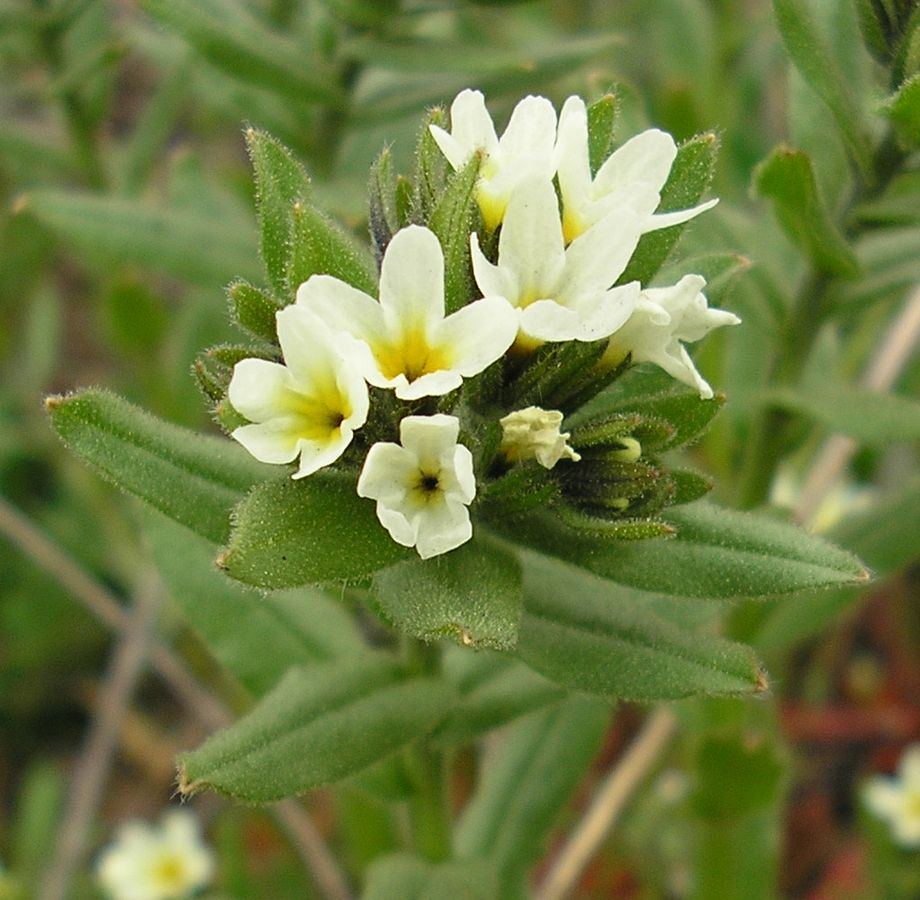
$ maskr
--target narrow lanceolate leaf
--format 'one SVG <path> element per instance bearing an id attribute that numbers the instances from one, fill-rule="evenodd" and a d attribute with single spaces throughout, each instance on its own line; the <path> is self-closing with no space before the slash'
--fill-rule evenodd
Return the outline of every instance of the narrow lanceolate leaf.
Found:
<path id="1" fill-rule="evenodd" d="M 262 87 L 298 103 L 338 103 L 343 98 L 333 79 L 316 58 L 305 58 L 303 47 L 283 34 L 270 29 L 248 11 L 246 5 L 233 0 L 142 0 L 142 6 L 147 12 L 179 34 L 209 63 L 241 82 Z"/>
<path id="2" fill-rule="evenodd" d="M 260 249 L 270 285 L 283 306 L 293 301 L 287 276 L 291 252 L 292 213 L 295 204 L 306 200 L 310 192 L 310 181 L 303 167 L 288 149 L 266 132 L 248 127 L 245 133 L 247 147 L 254 170 L 256 189 L 256 200 L 260 229 Z"/>
<path id="3" fill-rule="evenodd" d="M 270 342 L 277 342 L 276 314 L 281 307 L 272 296 L 244 280 L 238 279 L 228 286 L 228 295 L 230 303 L 231 318 L 239 326 L 254 336 Z"/>
<path id="4" fill-rule="evenodd" d="M 467 646 L 509 649 L 516 641 L 522 598 L 520 568 L 514 556 L 503 549 L 475 540 L 451 552 L 430 560 L 411 559 L 379 572 L 374 576 L 373 595 L 382 612 L 397 629 L 422 640 L 433 640 L 447 636 Z"/>
<path id="5" fill-rule="evenodd" d="M 589 532 L 577 532 L 566 527 L 552 512 L 536 513 L 504 531 L 510 539 L 573 563 L 612 581 L 649 592 L 678 597 L 719 599 L 781 595 L 805 589 L 866 581 L 869 575 L 856 557 L 796 527 L 768 517 L 722 509 L 702 502 L 668 510 L 667 519 L 678 531 L 672 539 L 630 542 L 610 541 Z M 490 525 L 497 530 L 501 523 Z"/>
<path id="6" fill-rule="evenodd" d="M 98 264 L 131 264 L 210 288 L 225 283 L 233 276 L 258 277 L 259 267 L 253 251 L 253 236 L 246 227 L 194 213 L 152 207 L 142 202 L 48 189 L 26 194 L 17 209 L 34 217 Z"/>
<path id="7" fill-rule="evenodd" d="M 444 253 L 445 267 L 445 307 L 448 314 L 458 310 L 472 300 L 472 276 L 469 243 L 476 208 L 474 190 L 478 178 L 481 161 L 480 156 L 474 156 L 464 167 L 452 176 L 444 193 L 431 215 L 429 226 L 439 239 Z"/>
<path id="8" fill-rule="evenodd" d="M 920 554 L 916 538 L 920 531 L 920 479 L 914 478 L 895 492 L 882 496 L 868 509 L 851 513 L 830 531 L 830 537 L 859 556 L 876 576 L 883 577 L 891 575 L 917 559 Z M 785 599 L 771 608 L 750 640 L 758 650 L 765 653 L 780 651 L 819 632 L 827 627 L 857 600 L 860 592 L 848 586 L 840 589 Z"/>
<path id="9" fill-rule="evenodd" d="M 670 379 L 670 385 L 656 377 L 647 378 L 643 372 L 634 368 L 596 398 L 583 406 L 581 410 L 566 420 L 566 428 L 575 428 L 604 416 L 637 417 L 636 428 L 624 433 L 633 434 L 636 429 L 641 430 L 640 441 L 656 452 L 674 448 L 691 442 L 703 433 L 724 404 L 724 395 L 718 395 L 708 400 L 701 399 L 698 393 L 676 384 Z M 665 429 L 653 429 L 654 422 L 665 423 Z"/>
<path id="10" fill-rule="evenodd" d="M 780 145 L 759 165 L 754 175 L 754 184 L 760 194 L 772 200 L 777 218 L 784 229 L 808 256 L 818 269 L 829 274 L 852 278 L 859 274 L 859 265 L 852 250 L 833 222 L 819 195 L 810 157 L 802 151 Z"/>
<path id="11" fill-rule="evenodd" d="M 457 688 L 460 699 L 433 733 L 432 738 L 438 745 L 448 746 L 470 742 L 496 728 L 524 715 L 563 699 L 567 695 L 565 691 L 524 664 L 505 655 L 486 651 L 474 653 L 459 648 L 449 648 L 444 657 L 444 675 Z"/>
<path id="12" fill-rule="evenodd" d="M 228 728 L 216 733 L 200 747 L 179 757 L 180 790 L 185 796 L 209 788 L 250 803 L 269 802 L 335 782 L 366 767 L 431 730 L 452 704 L 454 695 L 447 683 L 431 678 L 403 679 L 397 663 L 384 656 L 368 655 L 363 658 L 330 662 L 304 669 L 295 667 L 245 716 Z"/>
<path id="13" fill-rule="evenodd" d="M 372 863 L 367 872 L 365 889 L 361 900 L 457 900 L 490 900 L 497 896 L 498 884 L 494 867 L 481 860 L 450 861 L 436 864 L 408 853 L 399 853 L 379 858 Z"/>
<path id="14" fill-rule="evenodd" d="M 595 175 L 612 150 L 613 136 L 618 110 L 618 99 L 614 93 L 608 93 L 592 103 L 587 108 L 589 161 L 592 175 Z"/>
<path id="15" fill-rule="evenodd" d="M 815 389 L 775 389 L 767 394 L 768 401 L 772 404 L 813 418 L 835 432 L 845 434 L 867 444 L 876 445 L 894 442 L 920 440 L 920 403 L 903 396 L 881 394 L 852 388 L 845 390 L 828 387 Z"/>
<path id="16" fill-rule="evenodd" d="M 719 144 L 718 138 L 712 133 L 705 133 L 687 141 L 680 146 L 668 179 L 662 191 L 658 212 L 666 212 L 690 208 L 698 204 L 712 181 Z M 686 223 L 643 235 L 636 250 L 619 282 L 624 284 L 637 279 L 646 286 L 665 261 L 686 227 Z"/>
<path id="17" fill-rule="evenodd" d="M 298 286 L 314 274 L 329 274 L 371 295 L 376 295 L 376 267 L 371 254 L 340 226 L 307 201 L 296 201 L 290 211 L 292 225 L 290 237 L 290 253 L 286 278 L 289 288 L 289 294 L 292 300 Z"/>
<path id="18" fill-rule="evenodd" d="M 273 686 L 291 666 L 319 663 L 362 650 L 365 646 L 352 619 L 341 605 L 314 589 L 302 589 L 262 595 L 242 587 L 221 574 L 213 565 L 217 547 L 156 513 L 150 511 L 145 517 L 145 530 L 153 556 L 171 596 L 185 619 L 224 668 L 255 696 L 260 696 Z"/>
<path id="19" fill-rule="evenodd" d="M 360 577 L 410 557 L 412 552 L 394 542 L 376 519 L 373 503 L 357 496 L 354 475 L 320 472 L 304 480 L 280 479 L 257 485 L 236 509 L 229 545 L 218 561 L 228 575 L 247 584 L 272 589 Z"/>
<path id="20" fill-rule="evenodd" d="M 882 111 L 892 123 L 904 144 L 910 149 L 916 149 L 920 144 L 920 74 L 915 74 L 902 85 L 895 94 L 883 104 Z"/>
<path id="21" fill-rule="evenodd" d="M 830 109 L 855 161 L 866 172 L 871 166 L 871 145 L 863 124 L 857 103 L 849 90 L 850 81 L 840 69 L 833 54 L 826 44 L 812 16 L 808 5 L 800 0 L 774 0 L 774 10 L 785 47 L 793 63 L 804 78 Z"/>
<path id="22" fill-rule="evenodd" d="M 272 474 L 272 469 L 254 461 L 244 450 L 226 439 L 203 435 L 157 419 L 122 399 L 105 391 L 89 390 L 70 395 L 50 397 L 46 402 L 53 427 L 66 444 L 106 478 L 207 539 L 219 543 L 228 539 L 229 517 L 233 506 L 253 484 Z"/>
<path id="23" fill-rule="evenodd" d="M 691 633 L 658 617 L 645 605 L 636 605 L 617 591 L 617 586 L 596 576 L 540 555 L 525 552 L 522 556 L 524 571 L 525 605 L 517 653 L 532 668 L 565 687 L 606 697 L 647 701 L 679 698 L 696 694 L 732 694 L 751 693 L 765 689 L 766 681 L 750 648 L 711 636 Z"/>
<path id="24" fill-rule="evenodd" d="M 492 755 L 486 759 L 482 777 L 476 792 L 464 811 L 455 835 L 455 851 L 460 858 L 487 858 L 499 867 L 504 897 L 511 895 L 509 890 L 534 862 L 543 855 L 548 837 L 565 804 L 596 753 L 610 715 L 610 705 L 594 698 L 573 697 L 546 711 L 533 714 L 512 727 Z"/>

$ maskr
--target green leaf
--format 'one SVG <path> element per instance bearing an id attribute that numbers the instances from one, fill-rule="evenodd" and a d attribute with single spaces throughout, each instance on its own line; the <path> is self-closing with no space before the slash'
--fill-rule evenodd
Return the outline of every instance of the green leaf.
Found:
<path id="1" fill-rule="evenodd" d="M 827 46 L 813 19 L 807 4 L 799 0 L 774 0 L 774 10 L 785 47 L 793 63 L 807 82 L 829 107 L 856 163 L 867 173 L 871 167 L 871 143 L 866 133 L 857 103 L 849 91 L 849 80 L 837 64 L 835 55 Z"/>
<path id="2" fill-rule="evenodd" d="M 291 239 L 294 206 L 308 197 L 311 191 L 309 178 L 304 168 L 288 149 L 266 132 L 248 127 L 245 132 L 246 143 L 254 171 L 256 187 L 256 200 L 260 229 L 260 244 L 261 254 L 272 289 L 283 305 L 292 302 L 288 270 L 292 250 Z"/>
<path id="3" fill-rule="evenodd" d="M 916 539 L 920 531 L 920 479 L 915 478 L 896 491 L 882 496 L 868 510 L 851 512 L 829 533 L 833 539 L 861 557 L 876 576 L 887 577 L 916 560 L 920 554 Z M 762 653 L 779 652 L 818 633 L 837 619 L 862 593 L 855 588 L 847 588 L 787 598 L 772 607 L 758 625 L 755 633 L 747 637 Z"/>
<path id="4" fill-rule="evenodd" d="M 70 395 L 49 397 L 46 402 L 52 425 L 63 441 L 104 477 L 207 539 L 220 543 L 228 537 L 230 511 L 246 490 L 274 471 L 252 459 L 244 450 L 226 439 L 200 434 L 157 419 L 122 399 L 105 391 L 88 390 Z"/>
<path id="5" fill-rule="evenodd" d="M 507 649 L 515 645 L 522 601 L 520 569 L 516 559 L 507 551 L 475 539 L 456 550 L 429 560 L 411 559 L 376 573 L 373 580 L 373 596 L 386 618 L 398 629 L 414 637 L 428 641 L 447 636 L 467 646 Z"/>
<path id="6" fill-rule="evenodd" d="M 253 250 L 253 237 L 248 230 L 231 221 L 216 219 L 196 213 L 155 208 L 137 201 L 44 189 L 24 195 L 17 209 L 30 214 L 99 264 L 104 266 L 132 264 L 213 289 L 214 285 L 226 283 L 234 274 L 256 279 L 260 271 Z"/>
<path id="7" fill-rule="evenodd" d="M 773 201 L 777 218 L 792 240 L 799 245 L 820 271 L 848 278 L 856 277 L 860 270 L 856 257 L 830 217 L 818 192 L 810 157 L 804 152 L 781 145 L 755 169 L 754 182 L 757 192 Z"/>
<path id="8" fill-rule="evenodd" d="M 377 287 L 376 266 L 367 248 L 361 245 L 347 232 L 307 201 L 297 201 L 290 212 L 293 217 L 289 266 L 286 277 L 292 297 L 299 285 L 315 274 L 327 274 L 339 279 L 368 294 L 376 297 Z"/>
<path id="9" fill-rule="evenodd" d="M 576 568 L 536 554 L 525 553 L 521 555 L 524 572 L 525 605 L 517 651 L 520 658 L 537 671 L 565 687 L 607 697 L 643 701 L 673 699 L 699 694 L 740 694 L 765 690 L 766 680 L 749 648 L 705 634 L 696 634 L 676 626 L 655 615 L 646 603 L 637 603 L 614 584 Z"/>
<path id="10" fill-rule="evenodd" d="M 718 137 L 710 132 L 695 137 L 683 143 L 679 148 L 668 179 L 661 192 L 661 199 L 657 211 L 666 212 L 687 209 L 697 204 L 712 181 L 719 144 Z M 636 279 L 646 286 L 668 257 L 687 225 L 684 223 L 643 235 L 625 271 L 617 283 L 625 284 Z"/>
<path id="11" fill-rule="evenodd" d="M 470 742 L 490 731 L 523 715 L 561 700 L 566 695 L 563 690 L 522 663 L 506 656 L 486 651 L 473 653 L 458 647 L 447 647 L 443 659 L 444 676 L 458 689 L 461 698 L 434 732 L 432 739 L 439 745 L 448 746 Z"/>
<path id="12" fill-rule="evenodd" d="M 429 227 L 439 239 L 444 253 L 445 275 L 445 310 L 447 314 L 453 313 L 469 303 L 473 297 L 470 252 L 470 234 L 473 228 L 477 208 L 474 189 L 478 180 L 481 159 L 477 154 L 464 167 L 452 175 L 445 190 L 431 216 Z"/>
<path id="13" fill-rule="evenodd" d="M 618 100 L 615 94 L 607 93 L 587 107 L 588 144 L 590 165 L 592 176 L 596 174 L 603 163 L 609 156 L 612 150 L 614 129 L 618 111 Z"/>
<path id="14" fill-rule="evenodd" d="M 645 434 L 638 438 L 645 441 L 657 452 L 681 446 L 695 440 L 706 430 L 725 402 L 723 394 L 708 400 L 701 399 L 697 392 L 676 384 L 670 377 L 665 381 L 656 377 L 650 377 L 641 369 L 633 368 L 606 390 L 566 420 L 565 427 L 572 428 L 597 417 L 609 415 L 637 416 L 650 424 L 661 420 L 671 428 L 656 432 L 654 440 L 649 441 Z M 647 423 L 642 429 L 648 430 Z"/>
<path id="15" fill-rule="evenodd" d="M 915 74 L 910 78 L 882 105 L 881 110 L 886 117 L 891 121 L 905 146 L 912 150 L 920 146 L 920 74 Z"/>
<path id="16" fill-rule="evenodd" d="M 156 513 L 150 512 L 145 517 L 145 529 L 154 559 L 170 594 L 188 623 L 199 635 L 218 661 L 246 688 L 258 697 L 273 686 L 290 667 L 321 662 L 363 650 L 365 646 L 351 618 L 341 605 L 315 590 L 306 589 L 261 595 L 241 587 L 224 576 L 212 565 L 217 548 Z"/>
<path id="17" fill-rule="evenodd" d="M 187 796 L 209 788 L 250 803 L 265 803 L 335 782 L 366 767 L 433 729 L 455 698 L 452 691 L 444 682 L 430 678 L 402 679 L 398 665 L 387 657 L 368 655 L 362 658 L 337 661 L 289 670 L 276 687 L 235 724 L 214 734 L 200 748 L 180 756 L 180 791 Z"/>
<path id="18" fill-rule="evenodd" d="M 365 889 L 361 900 L 475 900 L 493 900 L 497 895 L 497 880 L 495 870 L 484 861 L 474 860 L 452 861 L 436 864 L 408 853 L 397 853 L 377 859 L 368 869 Z"/>
<path id="19" fill-rule="evenodd" d="M 393 163 L 392 153 L 389 147 L 385 147 L 375 161 L 371 169 L 369 189 L 369 228 L 375 251 L 376 259 L 380 261 L 391 238 L 400 229 L 399 202 L 397 196 L 398 182 Z"/>
<path id="20" fill-rule="evenodd" d="M 344 100 L 332 76 L 317 59 L 305 54 L 304 47 L 296 41 L 268 28 L 237 0 L 141 0 L 143 9 L 181 36 L 209 63 L 240 82 L 260 86 L 299 104 L 309 103 L 338 104 Z"/>
<path id="21" fill-rule="evenodd" d="M 899 395 L 882 394 L 854 388 L 836 389 L 829 385 L 821 388 L 795 389 L 778 388 L 768 392 L 766 398 L 772 405 L 803 414 L 818 421 L 833 431 L 848 435 L 870 445 L 881 445 L 892 442 L 920 440 L 920 403 Z"/>
<path id="22" fill-rule="evenodd" d="M 20 778 L 15 806 L 15 815 L 8 827 L 7 838 L 8 854 L 6 862 L 17 878 L 36 885 L 47 870 L 48 860 L 54 851 L 54 837 L 62 812 L 67 794 L 67 782 L 57 765 L 50 761 L 33 762 Z"/>
<path id="23" fill-rule="evenodd" d="M 232 320 L 240 327 L 256 337 L 271 342 L 277 342 L 276 323 L 276 314 L 281 307 L 272 296 L 244 280 L 238 279 L 229 285 L 228 292 Z"/>
<path id="24" fill-rule="evenodd" d="M 593 698 L 573 697 L 546 711 L 533 714 L 510 728 L 504 739 L 487 759 L 476 792 L 464 811 L 455 834 L 455 851 L 460 858 L 484 858 L 493 861 L 500 871 L 502 891 L 498 896 L 509 896 L 508 890 L 543 853 L 550 833 L 561 811 L 595 755 L 611 714 L 609 704 Z"/>
<path id="25" fill-rule="evenodd" d="M 413 207 L 413 221 L 419 224 L 428 222 L 441 197 L 449 169 L 448 164 L 431 133 L 430 126 L 447 127 L 447 115 L 442 108 L 436 107 L 430 110 L 427 120 L 423 123 L 417 144 L 415 160 Z"/>
<path id="26" fill-rule="evenodd" d="M 675 539 L 617 543 L 567 528 L 550 512 L 533 515 L 506 531 L 508 538 L 579 566 L 619 584 L 668 596 L 710 599 L 780 595 L 804 589 L 865 581 L 870 577 L 858 560 L 848 553 L 792 525 L 750 513 L 736 512 L 699 502 L 686 507 L 669 509 L 666 519 L 678 529 Z"/>
<path id="27" fill-rule="evenodd" d="M 319 472 L 306 479 L 294 480 L 288 478 L 270 481 L 257 485 L 236 509 L 228 548 L 219 560 L 219 565 L 232 577 L 245 583 L 264 588 L 282 588 L 361 577 L 411 556 L 412 552 L 395 543 L 376 518 L 373 503 L 357 496 L 354 476 L 340 473 Z"/>

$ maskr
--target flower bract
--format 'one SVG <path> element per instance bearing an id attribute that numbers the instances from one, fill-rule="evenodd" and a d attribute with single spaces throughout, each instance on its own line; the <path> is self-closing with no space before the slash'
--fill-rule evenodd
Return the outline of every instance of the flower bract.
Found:
<path id="1" fill-rule="evenodd" d="M 563 205 L 563 218 L 566 241 L 572 241 L 614 210 L 629 210 L 640 218 L 640 232 L 643 233 L 683 223 L 715 205 L 718 200 L 711 200 L 689 209 L 672 212 L 655 214 L 661 198 L 661 192 L 678 151 L 673 138 L 664 131 L 649 129 L 632 138 L 611 154 L 592 178 L 589 159 L 587 110 L 581 97 L 573 96 L 566 101 L 560 114 L 556 150 L 556 165 Z"/>
<path id="2" fill-rule="evenodd" d="M 866 783 L 863 793 L 864 802 L 871 811 L 889 824 L 895 841 L 906 848 L 920 848 L 920 744 L 913 744 L 903 754 L 899 764 L 897 777 L 875 776 Z"/>
<path id="3" fill-rule="evenodd" d="M 441 414 L 432 416 L 408 416 L 400 422 L 400 444 L 380 441 L 371 447 L 358 481 L 357 491 L 360 496 L 377 500 L 377 518 L 398 544 L 415 547 L 420 557 L 426 559 L 452 550 L 471 539 L 472 529 L 468 508 L 475 496 L 476 488 L 472 456 L 468 448 L 458 443 L 459 421 L 456 417 Z"/>
<path id="4" fill-rule="evenodd" d="M 474 275 L 483 294 L 503 296 L 518 312 L 521 335 L 533 341 L 594 341 L 611 335 L 630 317 L 641 291 L 638 282 L 612 287 L 625 268 L 639 240 L 639 220 L 628 210 L 611 214 L 566 247 L 564 242 L 556 194 L 550 179 L 529 176 L 520 183 L 511 196 L 499 239 L 498 264 L 491 263 L 481 250 L 476 233 L 470 236 Z"/>
<path id="5" fill-rule="evenodd" d="M 398 398 L 408 400 L 443 395 L 460 386 L 463 378 L 476 375 L 498 359 L 509 348 L 517 332 L 517 318 L 502 298 L 486 296 L 445 317 L 444 313 L 444 264 L 441 246 L 433 232 L 424 227 L 410 226 L 396 233 L 388 246 L 381 266 L 380 301 L 329 275 L 314 275 L 297 290 L 297 306 L 318 315 L 331 329 L 351 337 L 346 346 L 350 362 L 372 385 L 394 389 Z"/>
<path id="6" fill-rule="evenodd" d="M 255 358 L 243 360 L 236 364 L 228 390 L 229 401 L 237 411 L 253 423 L 236 428 L 231 435 L 261 462 L 277 464 L 289 463 L 299 457 L 299 467 L 293 478 L 304 477 L 337 460 L 352 440 L 354 431 L 365 423 L 369 406 L 368 391 L 364 379 L 340 350 L 341 340 L 320 318 L 303 308 L 291 306 L 277 313 L 277 330 L 285 364 Z"/>
<path id="7" fill-rule="evenodd" d="M 701 276 L 692 274 L 683 277 L 676 285 L 662 288 L 652 288 L 642 291 L 637 306 L 625 325 L 612 335 L 604 360 L 607 365 L 616 365 L 630 353 L 633 363 L 650 362 L 656 364 L 676 379 L 698 390 L 701 398 L 710 399 L 714 392 L 697 370 L 682 341 L 695 342 L 717 327 L 739 323 L 740 319 L 732 313 L 709 307 L 702 291 L 706 280 Z"/>
<path id="8" fill-rule="evenodd" d="M 508 414 L 500 420 L 503 431 L 503 435 L 500 449 L 508 461 L 513 462 L 535 459 L 541 465 L 548 469 L 553 468 L 562 458 L 577 462 L 582 457 L 566 443 L 571 434 L 559 432 L 563 417 L 562 412 L 555 410 L 545 410 L 539 407 L 532 406 Z"/>
<path id="9" fill-rule="evenodd" d="M 104 849 L 98 860 L 96 871 L 101 886 L 112 900 L 180 900 L 191 896 L 208 883 L 214 875 L 215 863 L 213 853 L 202 843 L 197 821 L 191 813 L 183 810 L 174 810 L 164 815 L 159 827 L 142 822 L 127 822 L 117 832 L 115 841 Z"/>
<path id="10" fill-rule="evenodd" d="M 451 133 L 435 125 L 430 126 L 431 134 L 453 169 L 460 169 L 478 151 L 484 156 L 475 195 L 488 231 L 493 231 L 502 222 L 512 189 L 527 174 L 537 174 L 548 179 L 552 178 L 555 166 L 553 156 L 557 113 L 548 99 L 529 95 L 516 105 L 505 132 L 499 140 L 481 92 L 466 89 L 456 97 L 451 107 Z"/>

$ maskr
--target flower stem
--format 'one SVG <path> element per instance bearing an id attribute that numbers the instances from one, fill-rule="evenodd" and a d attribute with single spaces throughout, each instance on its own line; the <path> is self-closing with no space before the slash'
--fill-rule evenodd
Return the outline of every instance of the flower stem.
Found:
<path id="1" fill-rule="evenodd" d="M 410 770 L 415 790 L 410 806 L 414 846 L 417 853 L 427 859 L 437 862 L 449 858 L 451 851 L 451 820 L 447 795 L 446 774 L 446 760 L 443 752 L 423 744 L 413 750 L 410 760 Z"/>

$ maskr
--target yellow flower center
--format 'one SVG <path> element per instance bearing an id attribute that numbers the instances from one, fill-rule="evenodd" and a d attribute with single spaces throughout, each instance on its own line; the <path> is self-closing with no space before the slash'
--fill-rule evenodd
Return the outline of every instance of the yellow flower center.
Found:
<path id="1" fill-rule="evenodd" d="M 154 880 L 160 888 L 170 890 L 185 888 L 186 873 L 183 861 L 179 857 L 167 855 L 158 860 L 153 871 Z"/>
<path id="2" fill-rule="evenodd" d="M 354 413 L 348 398 L 334 385 L 329 385 L 323 392 L 313 395 L 309 395 L 291 392 L 288 396 L 286 405 L 291 415 L 297 418 L 296 432 L 299 438 L 314 441 L 330 441 L 338 437 L 342 423 Z"/>
<path id="3" fill-rule="evenodd" d="M 385 346 L 375 348 L 375 356 L 381 372 L 390 380 L 401 374 L 411 383 L 423 375 L 449 369 L 452 362 L 443 348 L 431 346 L 422 328 L 405 331 L 400 342 Z"/>

